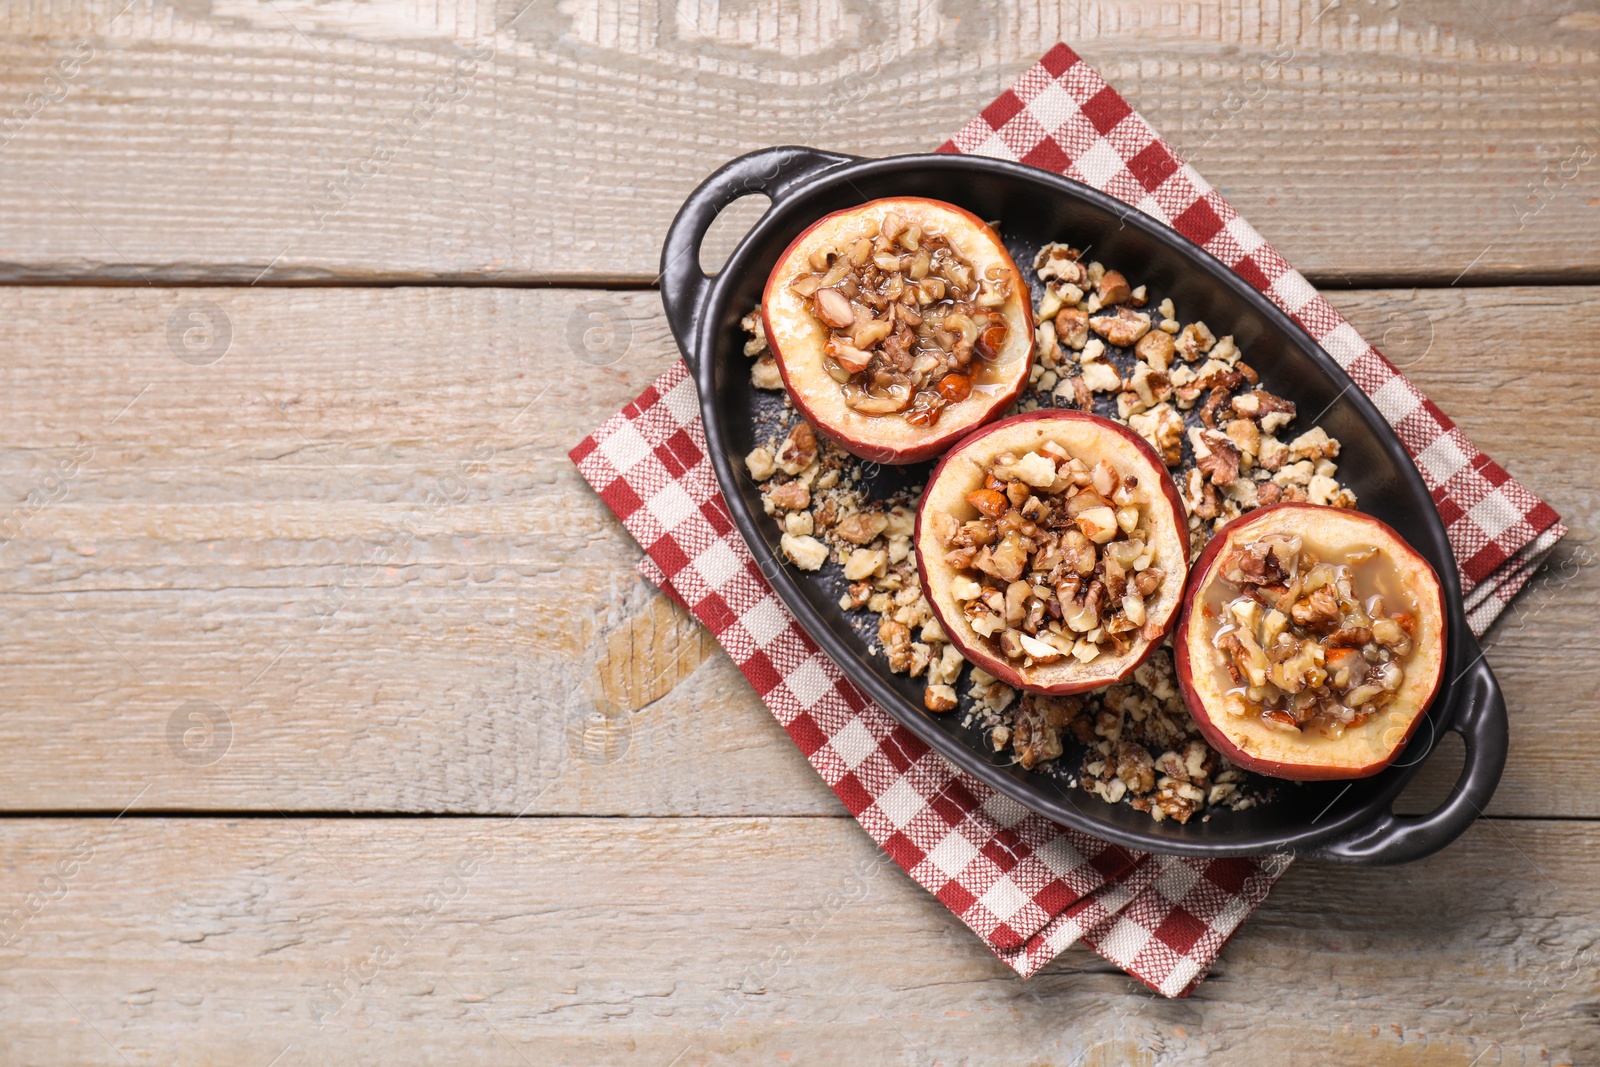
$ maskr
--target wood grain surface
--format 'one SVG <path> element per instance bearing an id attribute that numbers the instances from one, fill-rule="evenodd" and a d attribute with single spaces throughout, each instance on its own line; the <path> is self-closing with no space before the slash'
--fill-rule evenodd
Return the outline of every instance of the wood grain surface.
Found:
<path id="1" fill-rule="evenodd" d="M 8 687 L 0 743 L 16 757 L 2 803 L 11 810 L 144 810 L 543 812 L 646 815 L 831 814 L 841 810 L 718 648 L 632 570 L 641 552 L 564 457 L 568 448 L 676 359 L 654 293 L 448 288 L 162 290 L 28 287 L 0 289 L 0 436 L 10 444 L 0 478 L 12 505 L 0 558 L 17 569 L 0 599 L 13 625 L 0 662 Z M 1567 461 L 1573 450 L 1600 450 L 1595 424 L 1577 420 L 1553 436 L 1541 419 L 1505 416 L 1594 397 L 1583 360 L 1600 342 L 1600 304 L 1593 289 L 1342 292 L 1336 298 L 1373 337 L 1388 331 L 1419 384 L 1563 514 L 1575 530 L 1561 557 L 1490 636 L 1488 655 L 1511 701 L 1514 752 L 1494 812 L 1543 816 L 1600 815 L 1584 771 L 1600 738 L 1593 676 L 1575 685 L 1571 658 L 1594 643 L 1600 569 L 1589 565 L 1596 506 L 1587 469 Z M 1526 345 L 1520 323 L 1561 313 L 1567 324 L 1544 344 Z M 599 321 L 612 347 L 584 347 Z"/>
<path id="2" fill-rule="evenodd" d="M 1593 885 L 1600 876 L 1600 831 L 1592 822 L 1483 821 L 1450 851 L 1405 869 L 1363 870 L 1296 864 L 1190 1000 L 1163 1001 L 1082 948 L 1069 951 L 1031 981 L 1018 981 L 947 910 L 890 863 L 849 819 L 125 820 L 117 823 L 46 819 L 1 823 L 0 901 L 40 893 L 40 904 L 0 953 L 7 1064 L 114 1063 L 301 1065 L 347 1062 L 706 1065 L 736 1063 L 1058 1064 L 1341 1063 L 1373 1065 L 1587 1064 L 1600 1057 Z"/>
<path id="3" fill-rule="evenodd" d="M 789 141 L 869 156 L 932 150 L 1058 40 L 1069 40 L 1291 260 L 1320 283 L 1340 286 L 1533 278 L 1600 281 L 1600 117 L 1600 22 L 1584 0 L 1528 5 L 1507 0 L 1316 3 L 1008 2 L 977 7 L 932 0 L 827 1 L 803 16 L 708 0 L 589 0 L 428 4 L 228 0 L 207 5 L 99 0 L 87 4 L 13 4 L 0 11 L 0 111 L 0 171 L 0 279 L 263 283 L 336 280 L 647 281 L 656 273 L 660 238 L 682 198 L 714 167 L 745 150 Z"/>
<path id="4" fill-rule="evenodd" d="M 1600 19 L 1583 0 L 1269 2 L 833 0 L 809 7 L 726 0 L 399 1 L 395 0 L 36 0 L 0 5 L 0 569 L 0 752 L 0 1064 L 771 1064 L 1582 1064 L 1600 1062 L 1597 898 L 1600 602 L 1594 365 L 1600 328 Z M 782 141 L 874 156 L 931 149 L 1061 39 L 1070 42 L 1486 450 L 1558 509 L 1574 532 L 1485 642 L 1511 707 L 1512 756 L 1489 814 L 1444 854 L 1395 871 L 1297 863 L 1190 1000 L 1165 1002 L 1081 948 L 1024 982 L 871 845 L 709 636 L 633 571 L 640 551 L 577 475 L 565 451 L 677 358 L 651 283 L 664 229 L 687 192 L 728 157 Z M 1448 742 L 1401 802 L 1415 812 L 1439 802 L 1461 761 Z M 761 208 L 746 200 L 719 219 L 703 260 L 712 269 Z"/>

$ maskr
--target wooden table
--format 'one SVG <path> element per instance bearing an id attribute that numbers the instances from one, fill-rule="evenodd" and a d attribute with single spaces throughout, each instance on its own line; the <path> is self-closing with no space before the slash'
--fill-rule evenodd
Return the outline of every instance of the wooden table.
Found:
<path id="1" fill-rule="evenodd" d="M 1593 561 L 1596 352 L 1600 336 L 1600 17 L 1582 0 L 1297 4 L 1009 2 L 979 13 L 945 0 L 830 2 L 803 16 L 715 0 L 451 3 L 100 0 L 0 8 L 0 564 L 5 565 L 0 887 L 0 1062 L 136 1064 L 507 1063 L 1192 1063 L 1218 1052 L 1229 1062 L 1593 1063 L 1600 1059 L 1600 791 L 1597 784 L 1600 573 Z M 662 232 L 687 190 L 728 156 L 783 140 L 872 155 L 926 149 L 956 128 L 1057 39 L 1069 40 L 1486 449 L 1561 511 L 1574 533 L 1488 642 L 1511 706 L 1513 754 L 1490 814 L 1445 854 L 1400 870 L 1296 865 L 1190 1001 L 1162 1002 L 1085 950 L 1070 951 L 1031 981 L 1017 980 L 944 908 L 878 855 L 711 639 L 633 572 L 640 551 L 579 478 L 564 452 L 677 358 L 651 285 Z M 1408 803 L 1429 808 L 1454 776 L 1443 754 Z"/>

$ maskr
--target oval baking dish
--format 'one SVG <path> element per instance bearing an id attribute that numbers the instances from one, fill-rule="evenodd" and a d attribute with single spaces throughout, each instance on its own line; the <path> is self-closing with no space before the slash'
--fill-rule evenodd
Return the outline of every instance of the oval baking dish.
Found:
<path id="1" fill-rule="evenodd" d="M 1169 227 L 1085 185 L 1022 165 L 973 156 L 925 155 L 863 160 L 794 146 L 762 149 L 729 162 L 689 196 L 668 233 L 663 251 L 661 289 L 668 322 L 696 378 L 712 463 L 734 520 L 765 575 L 804 628 L 868 696 L 954 764 L 1050 819 L 1135 849 L 1199 856 L 1296 854 L 1357 863 L 1402 863 L 1428 856 L 1459 836 L 1489 802 L 1506 757 L 1507 727 L 1503 697 L 1465 621 L 1457 567 L 1426 485 L 1392 428 L 1336 362 L 1297 324 L 1243 279 Z M 1357 493 L 1363 509 L 1392 526 L 1434 566 L 1444 586 L 1450 634 L 1444 685 L 1421 727 L 1394 765 L 1369 779 L 1301 784 L 1283 789 L 1272 803 L 1191 823 L 1155 822 L 1146 814 L 1081 793 L 1055 775 L 1026 771 L 990 751 L 953 716 L 938 717 L 922 710 L 918 683 L 891 673 L 816 574 L 794 570 L 774 551 L 780 530 L 763 512 L 759 490 L 744 473 L 742 458 L 757 442 L 757 420 L 771 417 L 773 400 L 752 388 L 739 320 L 761 301 L 762 288 L 779 254 L 809 225 L 832 211 L 888 196 L 924 196 L 956 204 L 987 220 L 999 220 L 1003 238 L 1018 263 L 1032 262 L 1033 250 L 1054 239 L 1093 249 L 1095 259 L 1138 268 L 1140 279 L 1240 342 L 1270 389 L 1321 415 L 1317 421 L 1345 444 L 1340 475 Z M 1391 805 L 1445 730 L 1465 739 L 1466 763 L 1450 796 L 1427 816 L 1395 816 Z M 713 278 L 698 265 L 701 240 L 721 209 L 751 192 L 767 195 L 772 204 Z M 885 491 L 926 478 L 927 465 L 882 469 L 874 488 Z"/>

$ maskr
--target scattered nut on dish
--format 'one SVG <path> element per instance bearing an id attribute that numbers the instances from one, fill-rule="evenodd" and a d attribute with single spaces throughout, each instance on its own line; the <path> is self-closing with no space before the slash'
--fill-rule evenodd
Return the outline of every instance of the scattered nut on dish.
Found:
<path id="1" fill-rule="evenodd" d="M 925 680 L 928 711 L 959 715 L 996 752 L 1009 752 L 1021 766 L 1065 775 L 1105 802 L 1126 803 L 1158 820 L 1205 819 L 1215 809 L 1245 810 L 1272 798 L 1272 780 L 1253 777 L 1208 745 L 1180 693 L 1168 641 L 1119 683 L 1073 695 L 1028 694 L 964 659 L 924 598 L 910 534 L 919 488 L 882 497 L 871 492 L 863 463 L 805 425 L 786 392 L 783 425 L 746 458 L 752 478 L 762 486 L 768 512 L 788 533 L 803 513 L 811 522 L 811 536 L 828 549 L 820 580 L 838 575 L 841 607 L 871 623 L 875 650 L 894 672 Z M 1355 496 L 1338 481 L 1339 442 L 1313 426 L 1296 433 L 1294 404 L 1265 390 L 1233 339 L 1195 321 L 1182 322 L 1170 298 L 1156 301 L 1151 327 L 1128 349 L 1108 345 L 1089 320 L 1150 306 L 1136 279 L 1122 277 L 1131 288 L 1124 303 L 1115 274 L 1062 243 L 1042 247 L 1032 267 L 1043 288 L 1033 337 L 1036 376 L 1025 375 L 1015 410 L 1089 410 L 1127 426 L 1154 447 L 1180 491 L 1187 519 L 1189 560 L 1200 555 L 1216 528 L 1263 505 L 1293 501 L 1355 506 Z M 772 358 L 758 308 L 742 320 L 754 366 Z M 885 562 L 859 581 L 842 579 L 843 569 L 859 548 L 885 550 Z M 808 465 L 796 467 L 802 446 L 783 469 L 777 460 L 794 434 L 816 445 Z M 800 498 L 796 489 L 772 493 L 791 481 L 805 486 L 809 500 L 800 512 L 777 506 Z M 754 373 L 758 387 L 771 379 Z"/>
<path id="2" fill-rule="evenodd" d="M 1033 323 L 1027 288 L 1000 239 L 987 224 L 956 206 L 919 197 L 878 200 L 825 217 L 801 234 L 777 261 L 764 292 L 762 309 L 766 346 L 795 405 L 816 429 L 851 452 L 879 463 L 907 463 L 930 458 L 1010 405 L 1028 381 L 1033 343 Z M 753 379 L 760 388 L 772 380 L 758 364 Z"/>
<path id="3" fill-rule="evenodd" d="M 950 451 L 931 476 L 919 509 L 916 547 L 923 589 L 934 615 L 963 656 L 1008 685 L 1038 693 L 1065 695 L 1102 687 L 1127 678 L 1166 635 L 1181 602 L 1187 568 L 1187 530 L 1177 492 L 1160 457 L 1138 435 L 1116 422 L 1075 411 L 1041 411 L 1008 418 L 974 434 Z"/>
<path id="4" fill-rule="evenodd" d="M 1263 774 L 1302 780 L 1366 777 L 1387 767 L 1404 747 L 1438 689 L 1443 672 L 1445 619 L 1442 591 L 1434 569 L 1392 529 L 1375 518 L 1352 511 L 1309 504 L 1288 504 L 1259 509 L 1219 530 L 1199 560 L 1188 605 L 1175 637 L 1177 674 L 1187 703 L 1206 739 L 1234 763 Z"/>

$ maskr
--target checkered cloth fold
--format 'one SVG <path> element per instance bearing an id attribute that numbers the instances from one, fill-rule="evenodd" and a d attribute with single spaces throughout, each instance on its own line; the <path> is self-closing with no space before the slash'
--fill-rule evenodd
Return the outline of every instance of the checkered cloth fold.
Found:
<path id="1" fill-rule="evenodd" d="M 784 728 L 862 826 L 900 866 L 963 920 L 1003 961 L 1027 977 L 1079 940 L 1164 996 L 1186 996 L 1203 977 L 1228 939 L 1289 865 L 1285 858 L 1204 860 L 1135 853 L 1048 821 L 952 766 L 863 695 L 805 633 L 768 585 L 730 518 L 710 465 L 693 380 L 681 362 L 571 451 L 572 460 L 646 551 L 638 569 L 711 629 Z M 1482 633 L 1565 531 L 1554 512 L 1479 451 L 1300 276 L 1075 53 L 1059 44 L 941 149 L 1011 159 L 1049 169 L 1102 189 L 1176 229 L 1240 273 L 1303 325 L 1373 399 L 1416 458 L 1442 515 L 1461 566 L 1473 630 Z"/>

